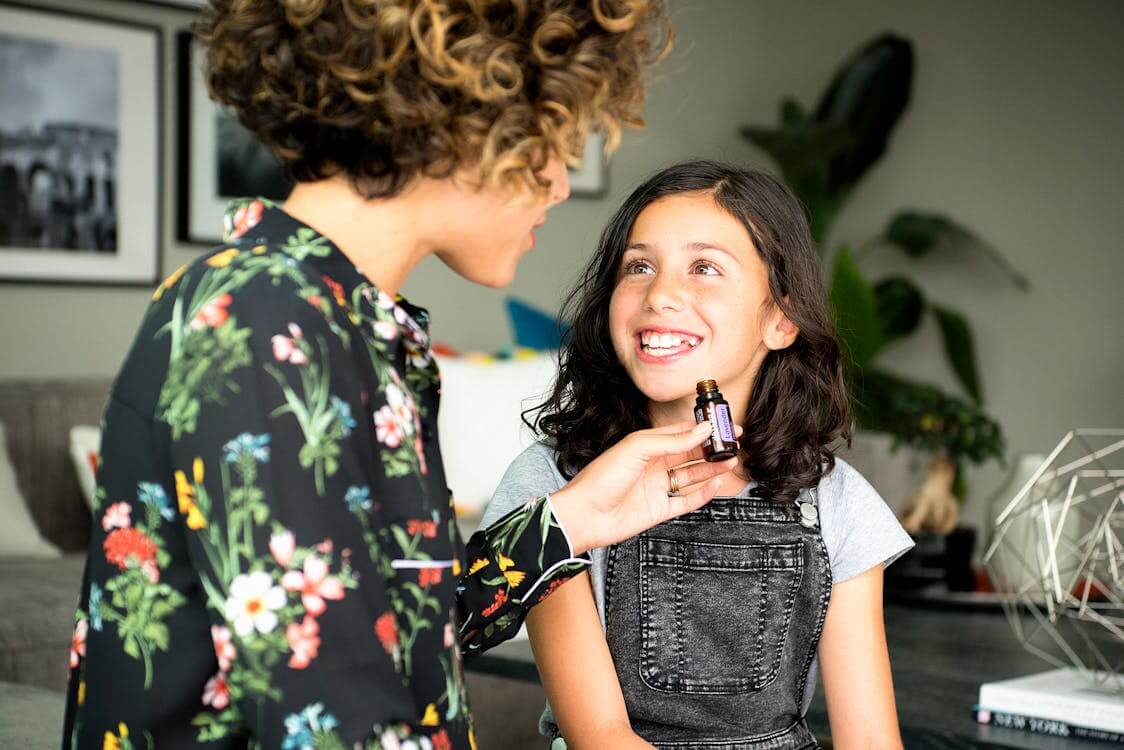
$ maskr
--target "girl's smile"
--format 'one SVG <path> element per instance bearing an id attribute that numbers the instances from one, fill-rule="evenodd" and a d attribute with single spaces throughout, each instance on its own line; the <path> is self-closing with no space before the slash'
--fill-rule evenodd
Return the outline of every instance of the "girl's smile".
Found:
<path id="1" fill-rule="evenodd" d="M 649 326 L 642 329 L 636 338 L 639 349 L 638 357 L 643 361 L 653 364 L 667 364 L 681 360 L 695 350 L 705 337 L 688 331 L 659 326 Z"/>

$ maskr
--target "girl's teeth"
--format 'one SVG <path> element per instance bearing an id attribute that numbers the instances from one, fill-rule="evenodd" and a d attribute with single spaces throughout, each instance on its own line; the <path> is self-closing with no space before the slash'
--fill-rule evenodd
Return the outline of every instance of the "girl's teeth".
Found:
<path id="1" fill-rule="evenodd" d="M 653 332 L 642 332 L 641 338 L 642 347 L 652 355 L 659 356 L 670 354 L 685 344 L 692 348 L 698 345 L 701 340 L 696 337 L 683 337 L 676 334 L 672 334 Z"/>

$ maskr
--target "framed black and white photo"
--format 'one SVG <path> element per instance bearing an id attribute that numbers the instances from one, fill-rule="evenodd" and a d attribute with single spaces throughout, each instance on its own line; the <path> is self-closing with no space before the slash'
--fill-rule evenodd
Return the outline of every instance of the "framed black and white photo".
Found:
<path id="1" fill-rule="evenodd" d="M 160 248 L 161 29 L 88 15 L 33 8 L 0 0 L 0 280 L 55 283 L 149 285 L 158 281 Z"/>
<path id="2" fill-rule="evenodd" d="M 281 164 L 265 146 L 232 116 L 209 98 L 203 78 L 201 52 L 189 33 L 181 33 L 177 38 L 177 62 L 179 78 L 177 234 L 181 241 L 211 245 L 220 244 L 224 211 L 232 199 L 246 197 L 264 197 L 279 201 L 286 198 L 292 186 Z"/>
<path id="3" fill-rule="evenodd" d="M 597 196 L 603 194 L 607 188 L 605 175 L 606 169 L 604 154 L 604 139 L 602 135 L 595 133 L 587 137 L 583 154 L 583 163 L 579 168 L 569 170 L 569 179 L 571 194 L 575 196 Z"/>

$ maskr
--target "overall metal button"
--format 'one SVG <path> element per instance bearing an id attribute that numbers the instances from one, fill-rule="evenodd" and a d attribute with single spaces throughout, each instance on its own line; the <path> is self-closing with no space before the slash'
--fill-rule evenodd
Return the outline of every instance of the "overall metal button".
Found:
<path id="1" fill-rule="evenodd" d="M 814 504 L 806 502 L 799 503 L 800 516 L 799 520 L 802 525 L 809 528 L 814 528 L 818 522 L 818 510 Z"/>

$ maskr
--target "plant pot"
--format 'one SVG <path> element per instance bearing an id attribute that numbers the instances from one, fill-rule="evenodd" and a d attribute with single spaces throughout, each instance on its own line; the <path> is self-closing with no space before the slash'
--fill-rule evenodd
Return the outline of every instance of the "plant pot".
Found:
<path id="1" fill-rule="evenodd" d="M 888 589 L 899 591 L 912 591 L 942 584 L 950 591 L 976 591 L 976 572 L 972 566 L 972 556 L 975 548 L 977 533 L 974 528 L 959 526 L 947 535 L 931 531 L 921 531 L 912 535 L 916 546 L 886 570 L 886 585 Z"/>
<path id="2" fill-rule="evenodd" d="M 976 587 L 976 573 L 972 566 L 972 558 L 976 543 L 977 533 L 974 528 L 957 526 L 953 531 L 944 537 L 945 549 L 943 562 L 946 583 L 949 591 L 974 591 Z"/>

